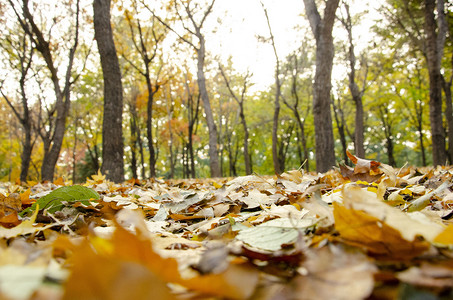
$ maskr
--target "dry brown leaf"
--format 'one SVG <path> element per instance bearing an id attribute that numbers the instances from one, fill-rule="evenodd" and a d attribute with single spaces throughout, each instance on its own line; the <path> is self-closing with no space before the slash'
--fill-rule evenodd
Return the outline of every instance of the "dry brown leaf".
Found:
<path id="1" fill-rule="evenodd" d="M 354 171 L 354 173 L 358 174 L 359 173 L 372 173 L 376 174 L 377 173 L 381 173 L 378 168 L 380 166 L 380 162 L 368 160 L 360 158 L 357 157 L 353 155 L 347 150 L 346 151 L 347 155 L 350 160 L 352 161 L 355 166 Z"/>
<path id="2" fill-rule="evenodd" d="M 352 168 L 348 166 L 340 164 L 339 166 L 341 174 L 344 178 L 349 179 L 349 180 L 354 182 L 359 181 L 365 181 L 370 183 L 375 182 L 381 178 L 383 176 L 380 174 L 376 174 L 372 175 L 368 172 L 362 173 L 358 173 Z"/>
<path id="3" fill-rule="evenodd" d="M 295 288 L 295 292 L 294 299 L 309 299 L 313 300 L 322 299 L 344 299 L 350 300 L 367 298 L 372 292 L 374 285 L 373 275 L 377 268 L 362 253 L 346 251 L 343 247 L 330 245 L 310 252 L 301 269 L 302 275 L 296 277 L 293 281 Z"/>

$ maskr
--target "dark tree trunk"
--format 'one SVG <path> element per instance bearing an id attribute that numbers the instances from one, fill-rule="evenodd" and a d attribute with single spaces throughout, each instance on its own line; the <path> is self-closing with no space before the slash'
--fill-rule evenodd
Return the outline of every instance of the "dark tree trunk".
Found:
<path id="1" fill-rule="evenodd" d="M 123 156 L 124 152 L 123 145 L 122 120 L 123 98 L 122 91 L 121 74 L 110 22 L 110 0 L 93 0 L 95 37 L 100 54 L 104 83 L 104 104 L 103 127 L 102 133 L 103 135 L 103 149 L 102 154 L 103 158 L 102 171 L 109 179 L 115 182 L 120 182 L 124 180 L 124 167 Z"/>
<path id="2" fill-rule="evenodd" d="M 27 181 L 28 171 L 30 166 L 32 150 L 31 135 L 31 128 L 26 128 L 26 126 L 24 126 L 24 142 L 22 151 L 21 156 L 21 167 L 20 180 L 21 182 L 25 182 Z"/>
<path id="3" fill-rule="evenodd" d="M 446 33 L 440 29 L 438 34 L 435 17 L 436 0 L 425 0 L 425 25 L 426 37 L 425 42 L 426 56 L 429 76 L 430 90 L 429 94 L 430 98 L 429 104 L 430 110 L 430 120 L 432 140 L 432 145 L 433 165 L 445 165 L 447 158 L 446 154 L 445 133 L 442 120 L 442 76 L 440 72 L 441 63 L 441 59 L 443 51 L 442 34 Z"/>
<path id="4" fill-rule="evenodd" d="M 448 133 L 448 156 L 450 164 L 453 164 L 453 117 L 452 96 L 451 89 L 453 76 L 449 79 L 449 83 L 444 80 L 443 81 L 443 87 L 445 95 L 446 106 L 445 111 L 447 121 Z M 452 61 L 453 63 L 453 58 Z"/>
<path id="5" fill-rule="evenodd" d="M 392 136 L 387 136 L 386 139 L 387 152 L 388 160 L 388 164 L 394 167 L 396 167 L 396 162 L 394 156 L 394 147 L 393 140 Z"/>
<path id="6" fill-rule="evenodd" d="M 339 0 L 328 0 L 325 7 L 323 20 L 320 16 L 314 0 L 304 0 L 305 8 L 312 30 L 316 40 L 316 70 L 314 84 L 313 107 L 315 134 L 316 156 L 316 168 L 318 172 L 325 172 L 332 168 L 335 164 L 335 157 L 333 131 L 332 125 L 330 91 L 331 93 L 331 78 L 334 50 L 332 32 L 336 10 L 339 4 Z"/>
<path id="7" fill-rule="evenodd" d="M 452 94 L 451 90 L 453 79 L 453 75 L 451 75 L 449 81 L 446 81 L 442 75 L 442 84 L 445 95 L 445 100 L 446 104 L 445 113 L 447 122 L 448 134 L 448 157 L 450 164 L 453 164 L 453 115 L 452 98 Z M 453 53 L 450 61 L 452 70 L 453 70 Z M 453 40 L 453 36 L 451 36 L 452 41 Z"/>
<path id="8" fill-rule="evenodd" d="M 165 96 L 166 99 L 167 117 L 169 136 L 168 147 L 169 145 L 170 167 L 170 171 L 169 178 L 174 178 L 175 172 L 175 167 L 176 155 L 172 152 L 174 152 L 173 148 L 174 140 L 173 131 L 171 122 L 173 118 L 173 111 L 174 109 L 173 104 L 173 100 L 171 95 L 171 91 L 169 91 Z"/>
<path id="9" fill-rule="evenodd" d="M 153 134 L 153 127 L 152 123 L 153 117 L 153 108 L 154 94 L 158 91 L 159 87 L 158 85 L 153 91 L 149 74 L 146 78 L 148 91 L 147 116 L 147 130 L 148 146 L 150 155 L 149 159 L 150 169 L 150 178 L 156 177 L 156 171 L 155 167 L 156 163 L 156 152 L 154 147 Z"/>
<path id="10" fill-rule="evenodd" d="M 130 107 L 130 130 L 131 138 L 130 142 L 131 152 L 131 168 L 132 178 L 138 178 L 137 167 L 137 139 L 138 135 L 137 130 L 137 115 L 135 103 L 135 98 L 134 96 L 131 100 Z"/>
<path id="11" fill-rule="evenodd" d="M 423 132 L 422 123 L 420 122 L 417 129 L 418 131 L 419 141 L 421 153 L 422 163 L 423 166 L 425 166 L 427 165 L 426 156 L 426 152 L 424 144 L 424 137 Z"/>

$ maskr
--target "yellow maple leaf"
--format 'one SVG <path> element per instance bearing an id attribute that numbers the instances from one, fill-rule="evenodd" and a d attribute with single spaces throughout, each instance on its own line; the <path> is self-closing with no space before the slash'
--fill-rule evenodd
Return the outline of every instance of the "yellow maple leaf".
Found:
<path id="1" fill-rule="evenodd" d="M 397 259 L 410 259 L 419 255 L 426 251 L 429 247 L 429 243 L 421 239 L 416 238 L 412 241 L 404 239 L 398 230 L 390 226 L 381 220 L 360 210 L 350 209 L 344 206 L 334 202 L 334 209 L 335 227 L 340 234 L 342 241 L 348 244 L 362 248 L 364 248 L 372 254 L 388 258 Z"/>
<path id="2" fill-rule="evenodd" d="M 102 183 L 105 179 L 106 176 L 104 175 L 102 175 L 101 171 L 100 173 L 100 169 L 98 169 L 98 173 L 94 175 L 91 176 L 92 179 L 97 183 Z"/>

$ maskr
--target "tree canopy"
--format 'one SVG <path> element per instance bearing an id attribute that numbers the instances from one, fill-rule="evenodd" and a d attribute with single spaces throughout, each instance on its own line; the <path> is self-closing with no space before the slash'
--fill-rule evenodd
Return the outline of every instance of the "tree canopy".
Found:
<path id="1" fill-rule="evenodd" d="M 88 0 L 60 1 L 9 0 L 0 5 L 0 127 L 0 180 L 48 180 L 62 176 L 80 182 L 100 169 L 121 167 L 125 179 L 159 177 L 174 178 L 235 176 L 256 173 L 266 175 L 297 169 L 325 171 L 343 162 L 348 164 L 347 150 L 355 153 L 358 157 L 378 160 L 397 167 L 407 164 L 416 166 L 452 164 L 453 156 L 453 114 L 451 92 L 453 73 L 453 5 L 448 1 L 385 0 L 371 3 L 359 1 L 296 1 L 283 4 L 270 0 L 243 2 L 239 1 L 177 0 L 165 1 L 117 0 L 110 3 L 110 22 L 122 81 L 104 83 L 102 70 L 113 65 L 101 62 L 102 51 L 94 41 L 93 2 Z M 110 115 L 104 110 L 104 87 L 108 93 L 119 87 L 124 99 L 112 106 Z M 281 11 L 293 16 L 287 21 L 289 33 L 281 28 Z M 123 126 L 121 135 L 108 133 L 114 120 Z M 265 81 L 261 80 L 263 68 L 271 76 Z M 253 63 L 266 53 L 266 62 Z M 113 149 L 118 150 L 116 156 L 104 156 Z M 260 24 L 258 28 L 250 28 L 252 23 Z M 104 162 L 103 157 L 116 157 Z"/>

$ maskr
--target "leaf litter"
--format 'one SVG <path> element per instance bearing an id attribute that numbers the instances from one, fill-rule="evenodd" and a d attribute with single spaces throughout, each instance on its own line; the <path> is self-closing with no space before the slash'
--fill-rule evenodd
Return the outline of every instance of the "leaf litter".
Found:
<path id="1" fill-rule="evenodd" d="M 111 183 L 99 172 L 82 185 L 66 185 L 61 178 L 52 183 L 30 183 L 24 186 L 4 184 L 0 197 L 0 299 L 405 299 L 419 297 L 433 299 L 453 298 L 453 169 L 448 167 L 395 169 L 382 163 L 357 158 L 348 152 L 354 167 L 343 166 L 323 174 L 307 173 L 296 170 L 273 176 L 251 175 L 237 178 L 172 180 L 153 179 L 145 181 L 133 180 L 119 184 Z"/>

